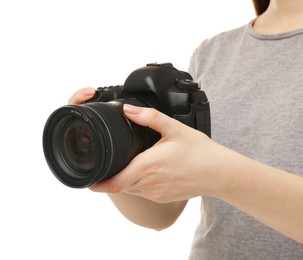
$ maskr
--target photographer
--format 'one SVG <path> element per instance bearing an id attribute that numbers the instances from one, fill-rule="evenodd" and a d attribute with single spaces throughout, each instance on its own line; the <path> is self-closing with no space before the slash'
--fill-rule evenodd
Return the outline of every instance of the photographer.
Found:
<path id="1" fill-rule="evenodd" d="M 108 180 L 100 182 L 89 188 L 94 191 L 107 193 L 124 216 L 139 225 L 158 230 L 163 229 L 173 224 L 182 212 L 188 199 L 202 195 L 201 221 L 194 239 L 190 259 L 303 259 L 303 164 L 302 160 L 303 148 L 303 108 L 301 103 L 303 99 L 303 54 L 302 50 L 303 34 L 303 0 L 282 0 L 260 1 L 254 0 L 257 18 L 245 26 L 223 33 L 203 42 L 195 51 L 192 58 L 189 71 L 195 80 L 199 82 L 211 102 L 212 124 L 212 138 L 169 117 L 153 109 L 124 105 L 124 113 L 131 120 L 140 125 L 147 126 L 162 134 L 161 140 L 152 147 L 136 156 L 126 168 Z M 91 88 L 85 88 L 76 92 L 69 100 L 69 104 L 80 104 L 94 96 L 95 90 Z"/>

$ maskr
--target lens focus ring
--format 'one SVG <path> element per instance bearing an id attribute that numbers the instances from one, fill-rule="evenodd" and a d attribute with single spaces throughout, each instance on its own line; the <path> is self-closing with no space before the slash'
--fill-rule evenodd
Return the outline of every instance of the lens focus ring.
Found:
<path id="1" fill-rule="evenodd" d="M 112 150 L 108 153 L 111 158 L 106 158 L 106 161 L 108 161 L 108 165 L 107 169 L 104 169 L 104 178 L 108 178 L 110 177 L 125 167 L 131 158 L 132 144 L 132 136 L 130 126 L 127 121 L 123 114 L 122 109 L 123 104 L 119 103 L 111 104 L 113 103 L 105 103 L 98 102 L 94 103 L 89 103 L 83 106 L 93 110 L 99 118 L 103 123 L 106 128 L 103 132 L 107 131 L 111 146 L 108 148 Z"/>

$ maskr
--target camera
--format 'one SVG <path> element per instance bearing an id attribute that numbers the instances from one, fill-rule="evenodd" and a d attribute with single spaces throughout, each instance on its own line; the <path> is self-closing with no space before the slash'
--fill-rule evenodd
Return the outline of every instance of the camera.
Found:
<path id="1" fill-rule="evenodd" d="M 111 177 L 123 169 L 137 154 L 149 148 L 161 138 L 160 134 L 147 127 L 140 126 L 129 120 L 123 113 L 123 104 L 129 104 L 137 106 L 154 108 L 171 117 L 176 119 L 189 126 L 203 132 L 210 137 L 211 133 L 209 102 L 204 91 L 199 88 L 198 83 L 194 82 L 190 74 L 186 72 L 177 70 L 171 63 L 151 63 L 134 71 L 128 76 L 123 85 L 103 87 L 96 89 L 96 93 L 93 98 L 80 105 L 66 105 L 59 108 L 50 115 L 45 124 L 43 134 L 43 148 L 45 157 L 49 167 L 55 176 L 65 185 L 75 188 L 84 188 Z"/>

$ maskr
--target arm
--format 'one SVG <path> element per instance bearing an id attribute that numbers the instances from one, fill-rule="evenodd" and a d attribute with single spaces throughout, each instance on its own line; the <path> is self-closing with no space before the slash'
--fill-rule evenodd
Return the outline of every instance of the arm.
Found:
<path id="1" fill-rule="evenodd" d="M 186 205 L 187 201 L 181 201 L 166 203 L 158 203 L 144 198 L 139 196 L 132 195 L 122 192 L 118 193 L 108 194 L 110 198 L 120 212 L 129 220 L 136 224 L 144 227 L 153 229 L 157 230 L 161 230 L 166 228 L 172 225 L 177 219 L 182 212 Z M 90 188 L 93 190 L 95 188 Z M 95 190 L 98 191 L 98 189 Z"/>
<path id="2" fill-rule="evenodd" d="M 222 199 L 254 217 L 258 220 L 283 234 L 300 242 L 303 243 L 303 177 L 298 176 L 257 162 L 235 153 L 234 156 L 236 161 L 236 165 L 230 165 L 231 170 L 228 187 L 220 196 Z"/>
<path id="3" fill-rule="evenodd" d="M 129 119 L 139 124 L 150 127 L 161 133 L 162 137 L 160 141 L 151 148 L 143 152 L 134 158 L 129 165 L 116 175 L 91 187 L 92 191 L 107 192 L 120 211 L 133 222 L 156 229 L 160 229 L 173 223 L 182 211 L 188 199 L 197 196 L 212 196 L 222 199 L 254 217 L 258 220 L 289 237 L 303 243 L 303 178 L 271 167 L 255 161 L 215 143 L 204 134 L 185 125 L 153 109 L 140 108 L 124 105 L 124 112 Z M 78 101 L 90 98 L 93 94 L 88 97 L 83 94 L 86 90 L 80 90 L 69 101 Z"/>
<path id="4" fill-rule="evenodd" d="M 185 200 L 197 196 L 213 196 L 221 199 L 231 204 L 281 233 L 291 238 L 303 243 L 303 178 L 287 172 L 257 162 L 224 147 L 214 142 L 202 133 L 186 126 L 152 109 L 133 107 L 125 104 L 124 111 L 128 118 L 139 124 L 151 127 L 162 134 L 162 139 L 154 146 L 135 157 L 129 165 L 118 174 L 106 182 L 94 185 L 94 191 L 122 192 L 143 197 L 160 203 Z"/>

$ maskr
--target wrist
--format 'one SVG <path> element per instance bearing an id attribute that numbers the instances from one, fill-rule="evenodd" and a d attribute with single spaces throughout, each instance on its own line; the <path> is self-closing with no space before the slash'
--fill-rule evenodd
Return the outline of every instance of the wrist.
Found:
<path id="1" fill-rule="evenodd" d="M 214 192 L 214 196 L 220 199 L 224 200 L 228 202 L 232 202 L 236 201 L 240 198 L 247 195 L 247 193 L 253 189 L 256 189 L 261 176 L 259 176 L 262 171 L 266 166 L 241 154 L 224 147 L 220 147 L 222 148 L 222 154 L 224 158 L 222 158 L 220 163 L 218 163 L 217 174 L 221 179 L 217 188 Z"/>
<path id="2" fill-rule="evenodd" d="M 241 175 L 244 170 L 246 164 L 249 159 L 242 155 L 221 145 L 217 143 L 213 142 L 211 147 L 208 151 L 210 156 L 208 160 L 208 176 L 209 180 L 208 187 L 202 191 L 203 195 L 212 196 L 224 200 L 230 196 L 230 194 L 234 192 L 237 185 L 240 185 L 241 181 Z M 203 174 L 202 175 L 202 182 L 203 180 Z"/>

